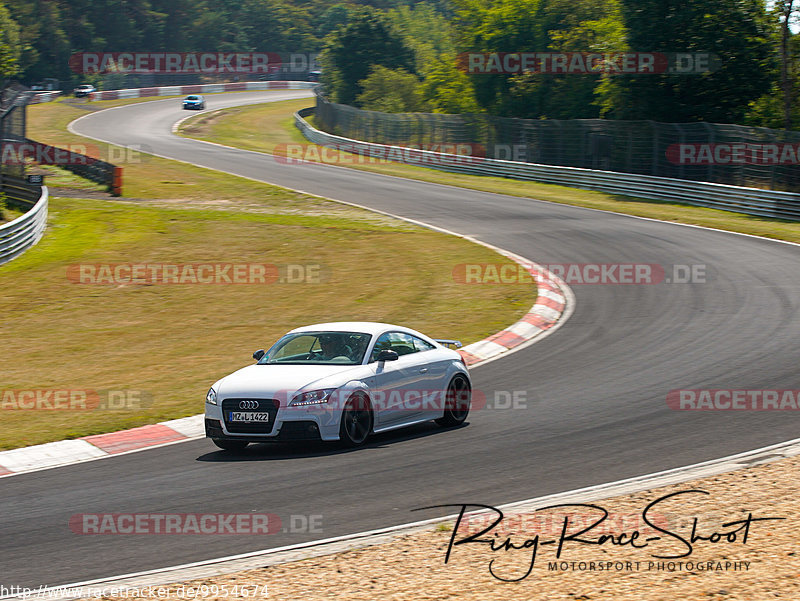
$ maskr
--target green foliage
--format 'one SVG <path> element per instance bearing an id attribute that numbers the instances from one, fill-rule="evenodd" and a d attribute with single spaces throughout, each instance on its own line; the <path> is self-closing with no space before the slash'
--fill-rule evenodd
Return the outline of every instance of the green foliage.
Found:
<path id="1" fill-rule="evenodd" d="M 783 93 L 779 77 L 776 75 L 772 84 L 762 96 L 749 103 L 743 122 L 748 125 L 780 129 L 785 126 L 784 105 Z M 793 129 L 800 129 L 800 74 L 800 61 L 796 60 L 800 53 L 800 36 L 794 35 L 789 40 L 789 51 L 788 74 L 791 84 L 791 108 L 790 112 Z M 770 37 L 773 46 L 776 50 L 780 48 L 781 42 L 780 13 L 780 3 L 774 3 L 772 10 L 768 12 L 769 20 L 768 24 Z"/>
<path id="2" fill-rule="evenodd" d="M 3 0 L 19 29 L 21 52 L 19 59 L 22 80 L 31 82 L 47 77 L 55 77 L 67 82 L 84 83 L 88 78 L 70 71 L 69 58 L 74 52 L 203 52 L 247 52 L 308 53 L 320 51 L 323 38 L 315 33 L 323 15 L 336 13 L 333 0 L 310 3 L 295 0 Z M 4 37 L 10 29 L 0 14 L 0 49 Z M 347 0 L 339 6 L 348 7 L 353 5 Z"/>
<path id="3" fill-rule="evenodd" d="M 21 42 L 20 37 L 19 26 L 11 17 L 10 13 L 4 5 L 0 2 L 0 80 L 11 77 L 19 71 L 19 64 L 23 48 Z"/>
<path id="4" fill-rule="evenodd" d="M 348 24 L 338 29 L 327 38 L 325 47 L 319 59 L 323 68 L 323 80 L 333 100 L 340 103 L 353 104 L 357 103 L 357 97 L 364 91 L 361 83 L 369 74 L 371 69 L 377 65 L 392 69 L 402 69 L 414 73 L 414 53 L 395 30 L 384 14 L 372 9 L 363 8 L 353 14 Z"/>
<path id="5" fill-rule="evenodd" d="M 607 52 L 625 50 L 626 33 L 621 17 L 619 0 L 598 3 L 593 0 L 501 0 L 489 4 L 474 0 L 455 0 L 457 8 L 458 51 L 463 52 Z M 603 76 L 590 74 L 580 75 L 564 75 L 532 72 L 516 74 L 469 74 L 478 104 L 491 114 L 528 118 L 595 118 L 601 114 L 597 90 Z"/>
<path id="6" fill-rule="evenodd" d="M 457 32 L 457 49 L 460 53 L 469 52 L 540 52 L 547 48 L 547 17 L 544 11 L 543 0 L 500 0 L 490 3 L 479 0 L 453 0 L 456 7 L 455 25 Z M 514 83 L 515 77 L 503 74 L 475 74 L 469 76 L 473 83 L 477 103 L 490 113 L 501 115 L 513 115 L 513 106 L 519 102 L 511 97 L 510 90 Z"/>
<path id="7" fill-rule="evenodd" d="M 319 38 L 323 38 L 337 29 L 347 24 L 350 18 L 350 8 L 345 4 L 340 3 L 332 6 L 319 16 L 315 25 L 315 33 Z"/>
<path id="8" fill-rule="evenodd" d="M 447 18 L 438 12 L 430 5 L 423 2 L 413 6 L 404 6 L 387 12 L 387 18 L 394 28 L 413 51 L 415 56 L 415 64 L 417 73 L 424 74 L 433 67 L 436 61 L 443 55 L 455 55 L 454 33 L 453 26 Z"/>
<path id="9" fill-rule="evenodd" d="M 451 113 L 476 113 L 485 110 L 476 102 L 473 81 L 461 70 L 457 68 L 455 55 L 445 55 L 428 68 L 425 79 L 422 84 L 422 91 L 424 99 L 434 112 Z"/>
<path id="10" fill-rule="evenodd" d="M 355 99 L 363 109 L 392 113 L 407 112 L 425 112 L 428 107 L 424 100 L 420 82 L 416 76 L 402 69 L 393 70 L 377 65 L 372 68 L 367 78 L 358 83 L 364 91 Z"/>
<path id="11" fill-rule="evenodd" d="M 741 121 L 749 104 L 767 92 L 776 75 L 775 51 L 770 36 L 770 25 L 761 0 L 697 0 L 672 3 L 661 0 L 621 0 L 623 17 L 628 33 L 628 42 L 631 48 L 643 51 L 668 52 L 711 52 L 721 59 L 720 68 L 714 72 L 697 75 L 668 74 L 643 76 L 619 76 L 615 83 L 618 88 L 613 109 L 608 105 L 610 117 L 623 119 L 649 119 L 657 121 L 680 122 L 703 120 L 714 122 L 733 123 Z"/>

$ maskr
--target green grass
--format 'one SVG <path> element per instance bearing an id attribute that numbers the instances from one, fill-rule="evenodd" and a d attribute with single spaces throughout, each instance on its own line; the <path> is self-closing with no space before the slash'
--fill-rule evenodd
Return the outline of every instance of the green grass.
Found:
<path id="1" fill-rule="evenodd" d="M 385 216 L 276 187 L 167 160 L 155 159 L 146 164 L 126 166 L 126 192 L 144 201 L 51 198 L 49 230 L 39 244 L 14 261 L 0 267 L 0 315 L 0 337 L 5 343 L 0 408 L 3 420 L 0 450 L 128 428 L 201 412 L 207 387 L 222 375 L 251 362 L 251 351 L 265 347 L 291 328 L 319 321 L 368 320 L 402 323 L 437 337 L 476 341 L 516 321 L 534 302 L 536 293 L 533 285 L 465 286 L 454 282 L 451 271 L 459 263 L 508 263 L 506 259 L 481 246 Z M 203 262 L 321 265 L 323 283 L 252 285 L 96 285 L 73 283 L 68 277 L 69 266 L 90 263 L 198 263 Z M 138 410 L 20 410 L 2 400 L 12 391 L 54 389 L 142 391 L 142 398 L 153 400 Z M 29 137 L 52 144 L 88 142 L 63 130 L 68 122 L 84 112 L 64 102 L 30 107 Z"/>
<path id="2" fill-rule="evenodd" d="M 6 223 L 11 221 L 24 214 L 22 211 L 6 206 L 7 207 L 0 206 L 0 224 Z"/>
<path id="3" fill-rule="evenodd" d="M 350 168 L 477 190 L 530 198 L 663 220 L 704 226 L 796 242 L 800 242 L 800 222 L 790 222 L 680 204 L 627 197 L 555 185 L 493 177 L 471 176 L 393 163 L 373 164 L 365 163 L 368 159 L 348 154 L 354 164 L 339 163 Z M 308 143 L 293 124 L 292 112 L 311 105 L 310 98 L 268 104 L 234 108 L 214 112 L 213 116 L 201 115 L 184 123 L 180 132 L 186 136 L 262 152 L 274 152 L 276 144 Z"/>
<path id="4" fill-rule="evenodd" d="M 50 188 L 55 187 L 86 191 L 106 192 L 108 187 L 83 178 L 63 168 L 56 165 L 38 165 L 36 170 L 45 175 L 45 184 Z"/>

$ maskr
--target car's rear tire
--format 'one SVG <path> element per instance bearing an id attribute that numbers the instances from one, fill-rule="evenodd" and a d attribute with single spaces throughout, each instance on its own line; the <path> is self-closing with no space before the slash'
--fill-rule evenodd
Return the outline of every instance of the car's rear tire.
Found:
<path id="1" fill-rule="evenodd" d="M 342 412 L 340 427 L 340 440 L 343 445 L 347 447 L 356 447 L 362 445 L 367 439 L 373 427 L 373 414 L 368 400 L 364 395 L 358 394 L 351 397 L 347 402 Z"/>
<path id="2" fill-rule="evenodd" d="M 451 427 L 461 425 L 466 419 L 470 410 L 471 398 L 471 391 L 468 381 L 462 376 L 456 376 L 451 381 L 448 387 L 446 395 L 444 416 L 435 420 L 437 424 L 443 427 Z"/>
<path id="3" fill-rule="evenodd" d="M 224 450 L 233 451 L 239 451 L 245 449 L 249 443 L 245 441 L 226 439 L 212 439 L 212 442 L 218 447 Z"/>

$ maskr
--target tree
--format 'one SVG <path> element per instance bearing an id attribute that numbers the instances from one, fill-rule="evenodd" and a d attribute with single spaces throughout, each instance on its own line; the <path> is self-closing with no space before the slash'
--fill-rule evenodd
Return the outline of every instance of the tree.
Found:
<path id="1" fill-rule="evenodd" d="M 594 0 L 498 0 L 489 4 L 479 0 L 455 0 L 458 49 L 461 53 L 601 53 L 625 49 L 625 31 L 620 12 L 619 0 L 609 0 L 599 3 Z M 601 108 L 596 92 L 603 79 L 600 74 L 557 74 L 530 71 L 510 74 L 491 74 L 481 73 L 469 75 L 475 91 L 477 103 L 492 114 L 528 118 L 591 118 L 599 116 Z"/>
<path id="2" fill-rule="evenodd" d="M 348 104 L 355 104 L 357 96 L 364 91 L 361 82 L 368 77 L 372 67 L 378 65 L 391 69 L 403 69 L 410 73 L 415 73 L 414 56 L 413 52 L 405 43 L 400 35 L 394 31 L 386 17 L 373 9 L 362 8 L 352 14 L 348 24 L 338 29 L 327 37 L 325 47 L 319 58 L 323 68 L 322 80 L 328 90 L 333 101 Z"/>
<path id="3" fill-rule="evenodd" d="M 358 83 L 364 91 L 356 99 L 357 103 L 364 109 L 391 113 L 410 112 L 425 112 L 427 108 L 422 92 L 420 82 L 416 76 L 402 69 L 393 70 L 377 65 L 372 68 L 368 77 Z"/>
<path id="4" fill-rule="evenodd" d="M 457 33 L 457 49 L 460 54 L 501 52 L 505 53 L 526 52 L 541 52 L 547 48 L 547 17 L 544 12 L 544 0 L 498 0 L 488 3 L 483 0 L 454 0 L 455 12 L 454 22 Z M 508 116 L 534 116 L 527 114 L 515 114 L 519 107 L 519 100 L 510 93 L 518 78 L 511 74 L 469 74 L 474 87 L 476 100 L 479 105 L 492 114 Z"/>
<path id="5" fill-rule="evenodd" d="M 443 55 L 427 70 L 425 78 L 422 84 L 422 93 L 424 99 L 434 112 L 457 114 L 458 113 L 476 113 L 485 111 L 475 100 L 475 90 L 473 82 L 462 70 L 458 69 L 455 55 Z"/>
<path id="6" fill-rule="evenodd" d="M 11 17 L 10 13 L 4 5 L 0 2 L 0 81 L 17 74 L 20 68 L 20 61 L 22 50 L 19 33 L 19 26 Z"/>
<path id="7" fill-rule="evenodd" d="M 793 0 L 782 0 L 780 8 L 782 14 L 781 29 L 781 87 L 783 98 L 784 128 L 790 131 L 792 123 L 792 81 L 790 78 L 790 39 L 791 35 L 790 28 L 790 21 L 792 17 L 793 9 Z"/>
<path id="8" fill-rule="evenodd" d="M 614 79 L 616 106 L 608 115 L 621 119 L 646 119 L 669 122 L 705 121 L 735 123 L 742 120 L 749 104 L 767 91 L 775 77 L 776 64 L 770 37 L 770 26 L 761 0 L 621 0 L 623 17 L 628 34 L 628 43 L 633 50 L 644 52 L 712 53 L 719 58 L 719 67 L 716 71 L 698 74 L 620 75 Z"/>
<path id="9" fill-rule="evenodd" d="M 339 3 L 328 8 L 316 19 L 315 32 L 318 37 L 323 38 L 337 29 L 347 24 L 350 18 L 350 9 L 347 4 Z"/>

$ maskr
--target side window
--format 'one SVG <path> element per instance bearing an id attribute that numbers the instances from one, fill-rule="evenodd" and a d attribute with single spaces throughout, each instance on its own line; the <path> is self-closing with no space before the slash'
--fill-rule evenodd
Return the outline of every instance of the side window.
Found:
<path id="1" fill-rule="evenodd" d="M 415 347 L 416 351 L 420 352 L 434 349 L 435 346 L 415 336 L 411 336 Z"/>
<path id="2" fill-rule="evenodd" d="M 376 342 L 371 357 L 371 361 L 376 361 L 377 357 L 381 350 L 393 350 L 401 356 L 417 352 L 421 349 L 415 345 L 415 338 L 407 334 L 399 332 L 387 332 L 380 336 Z"/>

